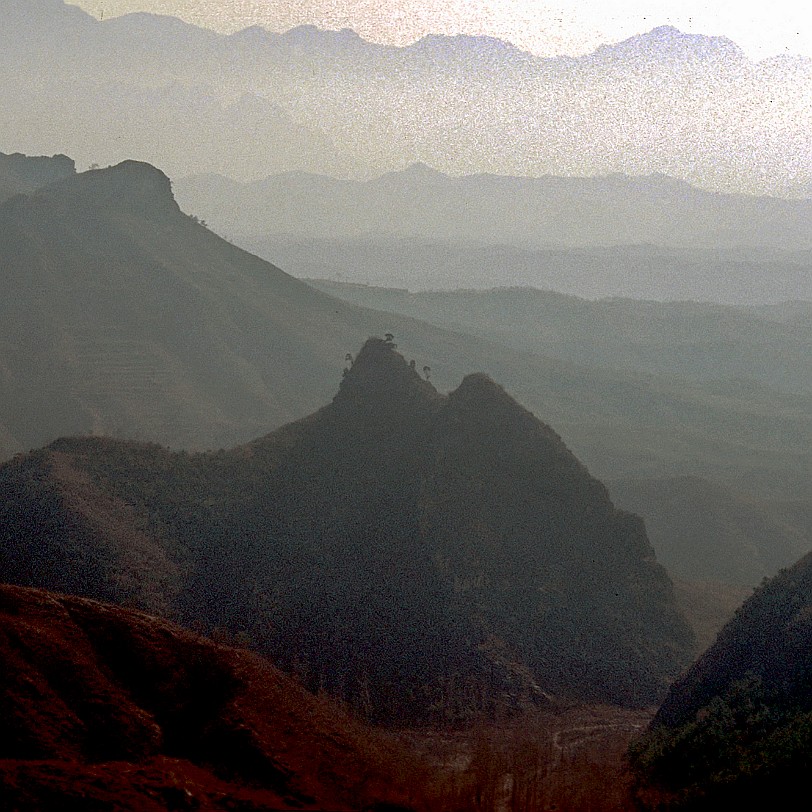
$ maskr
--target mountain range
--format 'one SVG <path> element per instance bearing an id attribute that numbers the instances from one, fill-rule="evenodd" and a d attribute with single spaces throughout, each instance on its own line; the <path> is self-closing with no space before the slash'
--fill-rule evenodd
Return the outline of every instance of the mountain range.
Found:
<path id="1" fill-rule="evenodd" d="M 418 163 L 367 181 L 340 179 L 300 172 L 286 172 L 245 184 L 213 174 L 181 178 L 174 189 L 183 208 L 205 217 L 218 232 L 241 237 L 319 241 L 418 241 L 424 245 L 511 246 L 529 251 L 571 248 L 628 247 L 695 250 L 723 256 L 732 249 L 746 249 L 750 258 L 769 259 L 771 255 L 812 250 L 812 200 L 783 200 L 776 197 L 713 193 L 661 174 L 634 177 L 618 174 L 595 177 L 533 177 L 480 174 L 453 177 Z"/>
<path id="2" fill-rule="evenodd" d="M 245 180 L 293 170 L 369 178 L 420 161 L 452 174 L 549 175 L 666 174 L 713 189 L 809 198 L 810 107 L 802 89 L 809 85 L 812 60 L 788 55 L 754 63 L 725 38 L 689 35 L 667 26 L 579 57 L 539 58 L 491 38 L 429 36 L 403 49 L 366 42 L 352 31 L 324 31 L 307 25 L 278 35 L 254 28 L 227 37 L 158 15 L 133 14 L 101 21 L 56 0 L 3 0 L 4 27 L 0 35 L 0 79 L 6 115 L 0 126 L 0 142 L 7 149 L 70 154 L 86 165 L 135 158 L 164 166 L 174 177 L 210 171 Z"/>
<path id="3" fill-rule="evenodd" d="M 244 184 L 214 174 L 183 178 L 174 185 L 181 205 L 248 250 L 280 264 L 299 277 L 420 290 L 505 286 L 543 288 L 588 298 L 611 297 L 664 300 L 697 300 L 746 306 L 812 298 L 812 201 L 709 193 L 663 175 L 572 178 L 547 176 L 538 178 L 500 176 L 487 174 L 453 177 L 416 165 L 369 181 L 342 180 L 303 173 L 285 173 Z"/>
<path id="4" fill-rule="evenodd" d="M 615 509 L 604 487 L 590 476 L 557 436 L 484 375 L 468 375 L 454 392 L 442 397 L 385 339 L 369 339 L 357 355 L 331 404 L 250 444 L 229 451 L 191 456 L 151 446 L 91 438 L 61 441 L 0 467 L 2 566 L 5 580 L 137 606 L 210 630 L 220 627 L 246 638 L 315 688 L 323 686 L 379 720 L 466 719 L 481 711 L 539 700 L 546 693 L 642 707 L 658 698 L 691 656 L 694 636 L 677 609 L 669 579 L 655 560 L 640 518 Z"/>
<path id="5" fill-rule="evenodd" d="M 684 529 L 729 525 L 722 515 L 705 517 L 694 499 L 676 526 L 664 503 L 648 500 L 644 513 L 658 530 L 658 543 L 678 575 L 754 585 L 772 567 L 791 563 L 809 532 L 809 410 L 805 368 L 803 304 L 747 313 L 722 308 L 634 303 L 592 304 L 530 292 L 448 294 L 437 299 L 364 289 L 351 291 L 383 310 L 372 310 L 326 295 L 223 240 L 177 206 L 168 177 L 152 166 L 136 162 L 75 174 L 68 158 L 27 164 L 20 156 L 0 156 L 0 173 L 13 167 L 39 189 L 0 202 L 0 265 L 9 295 L 0 300 L 0 454 L 4 458 L 63 436 L 92 433 L 147 440 L 187 449 L 227 447 L 312 412 L 328 400 L 348 353 L 370 335 L 394 333 L 402 350 L 442 390 L 455 389 L 466 372 L 483 370 L 512 390 L 527 406 L 553 424 L 593 473 L 606 480 L 634 480 L 638 494 L 645 494 L 648 480 L 687 475 L 709 480 L 718 493 L 767 508 L 779 543 L 773 552 L 757 552 L 745 526 L 733 532 L 743 559 L 718 568 L 725 560 L 714 554 L 703 557 L 702 572 L 677 552 Z M 759 382 L 760 361 L 770 346 L 786 363 Z M 710 326 L 719 343 L 693 348 L 693 335 Z M 504 320 L 505 307 L 518 298 L 523 316 Z M 622 498 L 639 511 L 640 499 L 626 487 Z M 692 529 L 689 535 L 712 546 L 719 540 Z M 37 174 L 39 166 L 51 166 L 59 178 Z M 593 351 L 578 336 L 583 330 L 592 335 Z M 411 312 L 439 325 L 390 311 Z M 703 355 L 704 366 L 689 361 Z"/>

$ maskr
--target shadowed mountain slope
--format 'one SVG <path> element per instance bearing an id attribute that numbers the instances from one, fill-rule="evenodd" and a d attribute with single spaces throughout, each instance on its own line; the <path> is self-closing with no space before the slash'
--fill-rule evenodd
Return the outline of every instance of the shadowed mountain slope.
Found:
<path id="1" fill-rule="evenodd" d="M 8 580 L 138 605 L 180 620 L 244 634 L 283 666 L 298 671 L 311 687 L 324 686 L 379 719 L 462 719 L 477 711 L 520 704 L 547 691 L 591 700 L 643 705 L 658 697 L 690 656 L 693 636 L 676 608 L 670 581 L 655 559 L 640 518 L 615 510 L 604 487 L 577 461 L 558 436 L 484 375 L 468 376 L 450 396 L 440 396 L 386 341 L 371 338 L 359 353 L 331 404 L 312 415 L 233 451 L 199 455 L 174 454 L 159 447 L 96 439 L 63 440 L 0 467 L 2 568 Z"/>
<path id="2" fill-rule="evenodd" d="M 324 699 L 317 699 L 256 654 L 221 646 L 152 616 L 90 600 L 10 586 L 0 586 L 0 805 L 7 809 L 77 808 L 158 810 L 181 809 L 306 809 L 355 810 L 377 801 L 405 802 L 408 792 L 397 772 L 401 755 L 390 741 L 355 722 Z"/>
<path id="3" fill-rule="evenodd" d="M 812 749 L 812 565 L 809 554 L 792 567 L 763 583 L 736 613 L 711 646 L 682 678 L 676 680 L 647 733 L 635 747 L 634 760 L 641 783 L 641 796 L 650 809 L 713 809 L 729 802 L 742 809 L 760 809 L 766 804 L 792 804 L 806 785 Z"/>

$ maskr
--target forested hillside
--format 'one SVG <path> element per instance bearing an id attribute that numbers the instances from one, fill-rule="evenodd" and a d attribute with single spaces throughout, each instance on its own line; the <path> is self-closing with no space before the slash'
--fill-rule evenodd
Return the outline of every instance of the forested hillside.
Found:
<path id="1" fill-rule="evenodd" d="M 632 748 L 632 761 L 638 775 L 640 800 L 645 809 L 708 810 L 729 805 L 750 811 L 772 805 L 793 805 L 804 794 L 812 744 L 812 660 L 810 656 L 812 637 L 812 561 L 808 555 L 758 588 L 721 632 L 713 646 L 671 688 L 647 733 Z"/>
<path id="2" fill-rule="evenodd" d="M 466 719 L 479 712 L 543 701 L 544 692 L 640 707 L 658 698 L 692 655 L 693 635 L 676 608 L 671 583 L 655 559 L 640 518 L 615 510 L 605 488 L 586 471 L 555 433 L 484 375 L 470 375 L 449 396 L 441 396 L 386 340 L 369 339 L 349 369 L 332 403 L 309 417 L 232 451 L 188 456 L 154 446 L 91 438 L 62 440 L 0 468 L 3 569 L 8 580 L 135 605 L 211 630 L 218 627 L 246 638 L 313 687 L 323 686 L 377 719 Z"/>

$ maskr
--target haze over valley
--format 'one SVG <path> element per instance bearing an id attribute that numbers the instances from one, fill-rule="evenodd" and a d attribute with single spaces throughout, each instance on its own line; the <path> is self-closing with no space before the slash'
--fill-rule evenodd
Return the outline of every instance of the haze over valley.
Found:
<path id="1" fill-rule="evenodd" d="M 710 193 L 661 175 L 634 178 L 621 175 L 594 178 L 470 176 L 452 178 L 418 164 L 365 183 L 290 172 L 245 185 L 217 176 L 186 177 L 176 184 L 177 197 L 185 210 L 198 212 L 213 228 L 254 253 L 280 263 L 295 275 L 415 290 L 529 286 L 590 298 L 617 296 L 639 299 L 692 300 L 744 305 L 773 304 L 812 297 L 812 204 L 808 201 Z"/>

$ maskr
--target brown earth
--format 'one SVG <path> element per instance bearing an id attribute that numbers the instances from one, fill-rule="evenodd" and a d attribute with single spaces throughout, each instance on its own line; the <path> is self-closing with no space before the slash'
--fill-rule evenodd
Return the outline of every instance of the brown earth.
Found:
<path id="1" fill-rule="evenodd" d="M 91 810 L 353 810 L 457 812 L 537 812 L 541 810 L 619 812 L 630 809 L 625 753 L 631 739 L 649 723 L 651 711 L 550 701 L 549 707 L 463 729 L 386 732 L 358 723 L 332 701 L 309 694 L 265 660 L 246 651 L 223 646 L 145 614 L 88 600 L 19 587 L 0 586 L 0 806 L 10 810 L 86 809 Z"/>
<path id="2" fill-rule="evenodd" d="M 633 809 L 630 774 L 627 768 L 626 755 L 629 744 L 648 724 L 655 709 L 633 710 L 601 705 L 559 704 L 553 701 L 547 709 L 531 711 L 509 719 L 455 732 L 423 731 L 401 733 L 405 741 L 432 764 L 438 772 L 433 791 L 434 809 L 459 811 L 476 810 L 482 812 L 541 812 L 546 809 L 561 812 L 628 812 Z"/>
<path id="3" fill-rule="evenodd" d="M 140 612 L 38 590 L 0 586 L 0 808 L 12 810 L 71 808 L 102 810 L 224 809 L 247 810 L 272 809 L 357 810 L 385 802 L 402 804 L 424 782 L 415 780 L 412 763 L 391 738 L 357 723 L 333 703 L 310 694 L 263 659 L 246 651 L 225 647 Z"/>

